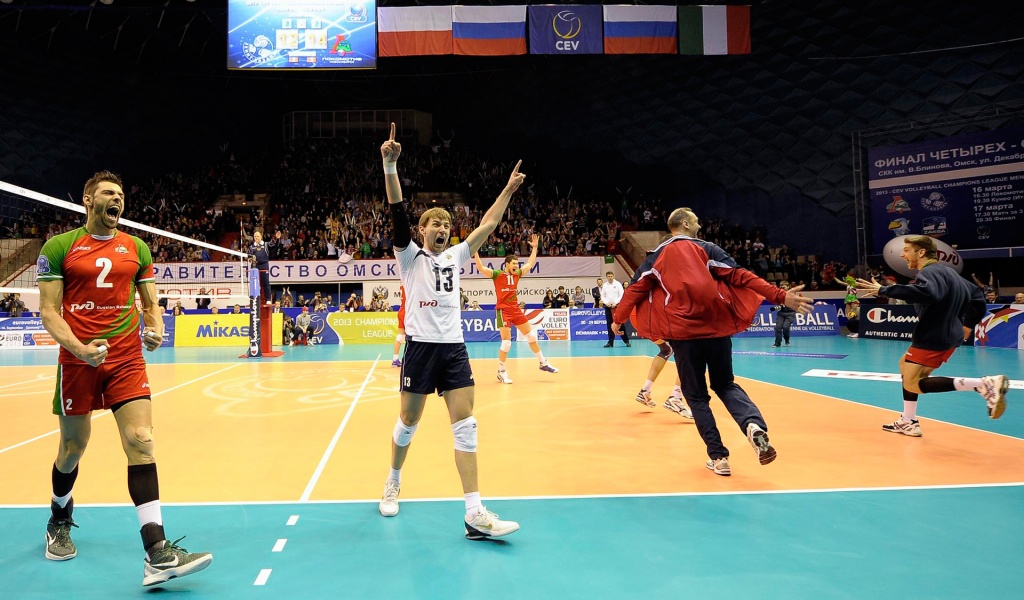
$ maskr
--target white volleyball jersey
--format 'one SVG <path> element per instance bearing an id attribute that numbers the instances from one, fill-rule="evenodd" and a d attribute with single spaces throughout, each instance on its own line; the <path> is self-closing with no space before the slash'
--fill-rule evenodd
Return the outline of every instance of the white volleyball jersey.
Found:
<path id="1" fill-rule="evenodd" d="M 406 310 L 405 325 L 406 334 L 416 341 L 440 343 L 464 343 L 461 321 L 460 290 L 460 274 L 462 267 L 471 257 L 468 243 L 463 242 L 447 249 L 439 255 L 420 248 L 415 242 L 410 242 L 409 246 L 396 252 L 400 276 L 406 292 L 405 306 Z"/>

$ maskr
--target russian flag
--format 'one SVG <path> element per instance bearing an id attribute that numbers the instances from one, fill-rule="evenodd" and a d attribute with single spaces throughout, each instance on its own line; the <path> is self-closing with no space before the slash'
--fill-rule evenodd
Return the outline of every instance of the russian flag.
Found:
<path id="1" fill-rule="evenodd" d="M 451 6 L 454 47 L 454 53 L 458 55 L 489 56 L 504 55 L 522 55 L 527 53 L 526 36 L 526 5 L 514 6 Z"/>
<path id="2" fill-rule="evenodd" d="M 604 53 L 609 54 L 677 54 L 677 8 L 673 6 L 657 6 L 605 5 L 604 10 Z"/>
<path id="3" fill-rule="evenodd" d="M 377 20 L 379 57 L 453 54 L 452 21 L 451 6 L 426 7 L 417 5 L 416 7 L 400 7 L 378 8 Z"/>

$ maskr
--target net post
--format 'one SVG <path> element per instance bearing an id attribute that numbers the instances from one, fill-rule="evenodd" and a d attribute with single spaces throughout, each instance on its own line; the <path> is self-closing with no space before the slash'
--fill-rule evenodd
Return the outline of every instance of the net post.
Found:
<path id="1" fill-rule="evenodd" d="M 249 270 L 249 297 L 250 318 L 249 339 L 249 348 L 247 354 L 247 358 L 263 358 L 263 342 L 262 327 L 263 320 L 261 312 L 263 307 L 261 300 L 261 292 L 259 288 L 259 278 L 257 270 L 254 268 Z"/>

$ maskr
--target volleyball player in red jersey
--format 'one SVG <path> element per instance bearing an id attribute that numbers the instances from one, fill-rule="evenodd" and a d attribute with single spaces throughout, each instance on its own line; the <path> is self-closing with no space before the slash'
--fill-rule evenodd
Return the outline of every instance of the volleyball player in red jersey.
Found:
<path id="1" fill-rule="evenodd" d="M 516 255 L 506 256 L 504 270 L 493 270 L 484 266 L 478 253 L 474 257 L 478 268 L 483 275 L 493 280 L 496 296 L 497 325 L 502 339 L 499 352 L 499 366 L 497 376 L 499 382 L 506 384 L 512 383 L 505 366 L 508 352 L 511 348 L 511 327 L 514 326 L 528 339 L 530 348 L 540 361 L 540 370 L 557 374 L 557 369 L 548 363 L 539 347 L 536 334 L 519 306 L 517 295 L 517 289 L 520 278 L 531 269 L 536 262 L 539 238 L 536 234 L 530 238 L 531 253 L 527 262 L 521 269 Z"/>
<path id="2" fill-rule="evenodd" d="M 402 367 L 402 363 L 400 356 L 401 345 L 405 340 L 405 310 L 406 304 L 405 300 L 406 296 L 404 286 L 400 286 L 400 293 L 401 299 L 400 308 L 398 312 L 398 330 L 394 346 L 392 367 Z"/>
<path id="3" fill-rule="evenodd" d="M 78 554 L 70 535 L 73 508 L 72 489 L 78 474 L 78 465 L 91 437 L 91 411 L 110 409 L 115 418 L 128 465 L 128 489 L 137 510 L 146 556 L 143 585 L 148 586 L 200 571 L 213 562 L 211 553 L 190 553 L 165 538 L 160 507 L 152 422 L 151 393 L 141 346 L 152 352 L 163 343 L 162 311 L 157 302 L 152 256 L 149 247 L 140 239 L 116 229 L 126 201 L 119 176 L 102 170 L 85 183 L 83 201 L 86 211 L 86 226 L 51 238 L 44 244 L 37 262 L 37 277 L 40 293 L 40 313 L 44 327 L 60 345 L 56 389 L 53 399 L 53 412 L 58 415 L 61 434 L 57 458 L 52 469 L 51 517 L 46 528 L 46 559 L 67 561 Z M 136 291 L 141 299 L 142 314 L 136 306 Z"/>

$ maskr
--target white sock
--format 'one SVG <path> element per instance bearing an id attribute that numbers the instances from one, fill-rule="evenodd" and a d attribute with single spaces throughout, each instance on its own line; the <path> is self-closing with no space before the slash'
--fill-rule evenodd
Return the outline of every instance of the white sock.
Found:
<path id="1" fill-rule="evenodd" d="M 649 379 L 647 380 L 646 380 L 645 384 L 642 389 L 642 391 L 649 392 L 651 391 L 653 385 L 653 381 Z"/>
<path id="2" fill-rule="evenodd" d="M 162 520 L 160 504 L 160 500 L 156 500 L 136 506 L 137 514 L 141 527 L 151 523 L 162 525 Z"/>
<path id="3" fill-rule="evenodd" d="M 673 395 L 677 396 L 678 397 L 682 397 L 682 392 L 680 384 L 673 387 Z"/>
<path id="4" fill-rule="evenodd" d="M 904 408 L 902 416 L 902 420 L 905 422 L 912 422 L 916 417 L 917 401 L 904 401 Z"/>
<path id="5" fill-rule="evenodd" d="M 52 496 L 52 501 L 57 504 L 61 508 L 65 508 L 73 495 L 70 491 L 67 495 L 60 497 Z"/>
<path id="6" fill-rule="evenodd" d="M 543 365 L 547 362 L 542 352 L 538 350 L 535 354 L 536 356 L 539 360 L 541 365 Z"/>
<path id="7" fill-rule="evenodd" d="M 393 353 L 393 361 L 396 360 L 398 360 L 399 356 L 396 352 L 394 355 Z"/>
<path id="8" fill-rule="evenodd" d="M 482 507 L 481 496 L 479 492 L 465 493 L 466 517 L 473 517 Z"/>
<path id="9" fill-rule="evenodd" d="M 499 371 L 504 371 L 506 370 L 504 361 L 499 361 Z"/>
<path id="10" fill-rule="evenodd" d="M 390 468 L 389 481 L 393 481 L 396 483 L 400 484 L 401 478 L 401 469 Z"/>
<path id="11" fill-rule="evenodd" d="M 982 378 L 972 378 L 958 377 L 953 379 L 955 389 L 961 391 L 975 391 L 982 386 Z"/>

